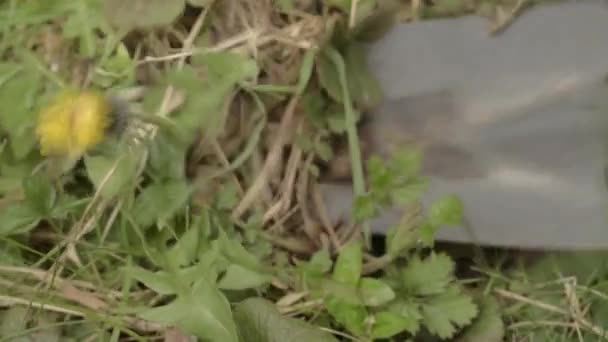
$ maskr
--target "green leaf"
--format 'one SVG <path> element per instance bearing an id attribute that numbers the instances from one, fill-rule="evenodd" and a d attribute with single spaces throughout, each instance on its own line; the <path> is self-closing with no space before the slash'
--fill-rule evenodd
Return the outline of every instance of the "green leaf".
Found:
<path id="1" fill-rule="evenodd" d="M 372 197 L 371 194 L 368 193 L 361 196 L 358 196 L 355 200 L 353 213 L 355 221 L 356 222 L 360 223 L 372 218 L 376 215 L 378 211 L 378 207 L 376 204 L 375 198 Z"/>
<path id="2" fill-rule="evenodd" d="M 101 3 L 98 1 L 90 1 L 83 0 L 72 2 L 71 11 L 62 27 L 62 32 L 65 38 L 70 39 L 75 39 L 78 45 L 79 52 L 85 57 L 91 58 L 95 56 L 96 52 L 96 37 L 97 30 L 101 30 L 106 24 Z"/>
<path id="3" fill-rule="evenodd" d="M 395 293 L 391 287 L 383 281 L 373 278 L 364 277 L 360 280 L 359 287 L 359 294 L 366 306 L 380 306 L 385 304 L 391 301 L 396 297 Z"/>
<path id="4" fill-rule="evenodd" d="M 416 244 L 419 237 L 419 234 L 416 228 L 417 228 L 413 223 L 406 220 L 410 216 L 406 212 L 400 222 L 390 228 L 386 235 L 387 253 L 394 258 L 399 257 L 402 253 L 406 252 Z"/>
<path id="5" fill-rule="evenodd" d="M 464 213 L 464 207 L 462 202 L 456 195 L 449 195 L 433 203 L 429 211 L 429 218 L 432 224 L 436 226 L 449 225 L 459 225 L 462 221 Z"/>
<path id="6" fill-rule="evenodd" d="M 493 296 L 484 296 L 481 301 L 481 302 L 478 318 L 473 322 L 471 326 L 466 329 L 463 334 L 458 337 L 455 342 L 474 342 L 478 341 L 491 342 L 500 342 L 504 340 L 505 331 L 505 327 L 501 317 L 498 301 Z"/>
<path id="7" fill-rule="evenodd" d="M 296 89 L 297 94 L 303 94 L 307 87 L 313 72 L 314 65 L 315 59 L 315 55 L 316 53 L 314 49 L 307 49 L 302 62 L 299 74 L 298 83 Z"/>
<path id="8" fill-rule="evenodd" d="M 37 213 L 41 217 L 45 217 L 50 216 L 57 199 L 57 194 L 53 185 L 48 178 L 40 174 L 35 175 L 24 178 L 23 183 L 23 189 L 25 193 L 26 201 L 32 210 Z"/>
<path id="9" fill-rule="evenodd" d="M 238 290 L 253 289 L 267 284 L 272 280 L 271 276 L 254 271 L 237 264 L 231 264 L 227 269 L 225 275 L 219 280 L 218 286 L 220 289 L 229 290 Z"/>
<path id="10" fill-rule="evenodd" d="M 442 253 L 438 254 L 432 252 L 430 256 L 423 260 L 418 256 L 414 256 L 410 261 L 406 267 L 401 273 L 401 281 L 404 288 L 413 293 L 419 295 L 430 295 L 439 294 L 445 291 L 448 286 L 453 279 L 454 263 L 448 255 Z"/>
<path id="11" fill-rule="evenodd" d="M 396 151 L 392 157 L 390 161 L 390 169 L 394 170 L 402 177 L 407 177 L 407 178 L 419 175 L 422 165 L 422 154 L 421 150 L 417 148 L 401 148 Z"/>
<path id="12" fill-rule="evenodd" d="M 320 283 L 321 294 L 323 297 L 330 296 L 347 304 L 362 306 L 364 305 L 364 301 L 363 301 L 359 291 L 358 287 L 333 280 L 329 279 L 323 279 Z"/>
<path id="13" fill-rule="evenodd" d="M 163 271 L 153 272 L 147 270 L 140 267 L 131 266 L 124 269 L 124 274 L 135 279 L 144 284 L 148 288 L 161 295 L 170 295 L 179 292 L 179 286 L 174 277 L 176 276 Z"/>
<path id="14" fill-rule="evenodd" d="M 106 199 L 110 199 L 119 194 L 129 189 L 129 186 L 134 180 L 137 169 L 137 163 L 138 159 L 133 152 L 126 151 L 113 155 L 85 156 L 84 160 L 89 178 L 95 186 L 96 190 L 99 191 L 101 196 Z"/>
<path id="15" fill-rule="evenodd" d="M 107 20 L 112 24 L 128 31 L 135 29 L 148 29 L 172 24 L 182 13 L 185 7 L 185 0 L 133 0 L 129 1 L 113 0 L 105 0 L 104 12 Z"/>
<path id="16" fill-rule="evenodd" d="M 185 206 L 189 198 L 191 190 L 190 186 L 183 180 L 177 180 L 173 181 L 159 182 L 150 185 L 143 190 L 136 199 L 134 207 L 132 211 L 134 217 L 137 224 L 143 227 L 147 227 L 152 225 L 156 222 L 163 224 L 168 220 L 172 218 L 174 214 Z"/>
<path id="17" fill-rule="evenodd" d="M 348 76 L 349 84 L 348 84 L 353 103 L 360 108 L 367 109 L 375 108 L 383 99 L 382 91 L 379 83 L 369 69 L 366 58 L 365 49 L 362 44 L 354 43 L 350 43 L 346 49 L 344 55 L 346 70 Z"/>
<path id="18" fill-rule="evenodd" d="M 300 319 L 296 319 L 282 316 L 271 301 L 260 298 L 249 298 L 240 303 L 236 306 L 234 315 L 237 323 L 242 341 L 253 342 L 282 342 L 286 341 L 295 342 L 306 342 L 310 341 L 329 342 L 337 342 L 338 340 L 328 333 L 324 332 L 317 327 L 309 324 Z"/>
<path id="19" fill-rule="evenodd" d="M 391 197 L 393 202 L 401 206 L 413 203 L 421 198 L 428 188 L 428 183 L 425 179 L 419 178 L 420 179 L 415 179 L 408 182 L 406 184 L 395 189 L 391 193 Z"/>
<path id="20" fill-rule="evenodd" d="M 229 238 L 224 231 L 220 231 L 219 242 L 221 253 L 230 261 L 234 263 L 242 266 L 251 270 L 258 271 L 262 271 L 263 268 L 261 263 L 258 258 L 257 258 L 243 247 L 243 246 L 238 240 Z"/>
<path id="21" fill-rule="evenodd" d="M 420 323 L 423 318 L 421 313 L 419 304 L 415 302 L 415 298 L 410 299 L 399 299 L 393 302 L 389 306 L 387 310 L 402 317 L 410 323 L 407 329 L 408 332 L 414 335 L 419 331 L 420 327 Z"/>
<path id="22" fill-rule="evenodd" d="M 321 53 L 316 56 L 316 72 L 318 76 L 319 81 L 322 87 L 335 102 L 341 103 L 343 102 L 342 89 L 341 84 L 339 78 L 339 74 L 337 69 L 332 60 L 325 54 Z"/>
<path id="23" fill-rule="evenodd" d="M 330 315 L 339 323 L 351 332 L 360 336 L 365 334 L 365 322 L 368 315 L 364 306 L 349 303 L 330 295 L 325 301 L 325 305 Z"/>
<path id="24" fill-rule="evenodd" d="M 333 275 L 333 280 L 355 286 L 358 284 L 362 269 L 362 243 L 358 240 L 350 242 L 341 249 L 335 264 Z"/>
<path id="25" fill-rule="evenodd" d="M 431 333 L 443 339 L 449 338 L 453 337 L 457 330 L 471 323 L 478 313 L 478 308 L 473 302 L 470 296 L 460 293 L 460 290 L 455 286 L 450 286 L 445 293 L 433 298 L 422 306 L 422 312 L 425 326 Z"/>
<path id="26" fill-rule="evenodd" d="M 360 20 L 352 30 L 352 35 L 355 40 L 361 42 L 370 42 L 375 41 L 383 37 L 394 25 L 398 23 L 400 1 L 396 0 L 383 0 L 376 3 L 380 6 L 374 12 Z"/>
<path id="27" fill-rule="evenodd" d="M 149 309 L 138 315 L 143 319 L 162 323 L 180 328 L 183 332 L 192 334 L 203 340 L 209 341 L 226 342 L 239 342 L 236 326 L 232 314 L 229 303 L 223 294 L 215 286 L 215 285 L 205 278 L 201 278 L 194 285 L 191 292 L 187 294 L 179 296 L 172 302 L 166 305 Z"/>
<path id="28" fill-rule="evenodd" d="M 378 312 L 374 317 L 374 324 L 372 328 L 371 334 L 374 339 L 386 339 L 405 331 L 412 333 L 416 332 L 418 328 L 418 322 L 389 311 Z"/>
<path id="29" fill-rule="evenodd" d="M 189 228 L 167 252 L 167 257 L 171 262 L 173 264 L 177 266 L 182 266 L 191 264 L 196 259 L 201 240 L 200 235 L 199 227 L 195 226 Z"/>
<path id="30" fill-rule="evenodd" d="M 39 215 L 28 205 L 24 203 L 17 203 L 19 204 L 14 204 L 3 207 L 0 213 L 0 222 L 3 222 L 0 226 L 0 236 L 6 236 L 25 233 L 32 229 L 39 223 L 40 219 Z"/>
<path id="31" fill-rule="evenodd" d="M 186 154 L 187 146 L 180 144 L 169 137 L 167 133 L 161 130 L 154 138 L 149 145 L 149 161 L 150 171 L 159 179 L 171 179 L 176 180 L 183 179 L 185 175 Z"/>

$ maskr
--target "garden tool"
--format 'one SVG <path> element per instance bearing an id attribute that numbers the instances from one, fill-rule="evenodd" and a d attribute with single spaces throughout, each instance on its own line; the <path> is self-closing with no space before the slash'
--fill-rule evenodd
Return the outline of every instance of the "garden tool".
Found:
<path id="1" fill-rule="evenodd" d="M 608 204 L 606 193 L 606 152 L 608 104 L 608 3 L 604 1 L 567 1 L 534 6 L 527 10 L 499 35 L 490 35 L 486 18 L 474 16 L 401 23 L 368 47 L 368 62 L 384 93 L 384 102 L 368 114 L 370 121 L 364 129 L 372 138 L 372 151 L 386 157 L 394 146 L 412 137 L 423 142 L 424 174 L 429 178 L 429 188 L 421 200 L 426 208 L 444 195 L 456 194 L 464 205 L 464 223 L 459 226 L 442 228 L 437 233 L 436 240 L 525 249 L 560 250 L 602 249 L 608 247 Z M 327 182 L 320 185 L 329 216 L 335 222 L 350 218 L 353 201 L 352 186 Z M 403 208 L 394 207 L 386 210 L 369 222 L 373 233 L 382 234 L 399 221 Z"/>

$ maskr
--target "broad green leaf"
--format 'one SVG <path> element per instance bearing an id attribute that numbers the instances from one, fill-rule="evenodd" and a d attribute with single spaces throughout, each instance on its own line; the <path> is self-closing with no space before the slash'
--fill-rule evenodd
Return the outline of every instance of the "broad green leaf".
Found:
<path id="1" fill-rule="evenodd" d="M 429 211 L 429 218 L 432 224 L 436 226 L 449 225 L 459 225 L 462 221 L 464 213 L 464 209 L 462 201 L 456 195 L 449 195 L 433 203 Z"/>
<path id="2" fill-rule="evenodd" d="M 356 240 L 350 242 L 341 249 L 337 258 L 333 272 L 333 280 L 355 286 L 358 284 L 362 269 L 363 246 L 360 240 Z"/>
<path id="3" fill-rule="evenodd" d="M 18 203 L 3 207 L 0 211 L 0 222 L 3 222 L 0 226 L 0 236 L 6 236 L 24 233 L 32 229 L 37 225 L 41 218 L 30 206 L 25 203 Z"/>
<path id="4" fill-rule="evenodd" d="M 422 311 L 424 324 L 431 333 L 443 339 L 451 338 L 461 328 L 471 323 L 478 313 L 478 308 L 473 302 L 470 296 L 464 294 L 455 286 L 450 286 L 444 293 L 431 299 L 422 306 Z"/>
<path id="5" fill-rule="evenodd" d="M 187 333 L 192 334 L 205 341 L 230 342 L 239 342 L 237 330 L 230 307 L 229 303 L 223 294 L 217 288 L 214 284 L 205 278 L 201 278 L 195 284 L 190 293 L 178 296 L 175 300 L 166 305 L 146 310 L 138 315 L 143 319 L 175 326 Z"/>
<path id="6" fill-rule="evenodd" d="M 412 333 L 416 332 L 418 328 L 418 322 L 389 311 L 378 312 L 374 317 L 374 324 L 372 328 L 371 334 L 374 339 L 386 339 L 405 331 Z"/>
<path id="7" fill-rule="evenodd" d="M 140 267 L 132 266 L 124 268 L 124 274 L 144 284 L 148 288 L 161 295 L 167 295 L 174 294 L 179 292 L 179 286 L 174 277 L 176 276 L 163 271 L 152 272 Z"/>
<path id="8" fill-rule="evenodd" d="M 143 227 L 147 227 L 152 225 L 156 222 L 163 224 L 168 220 L 171 219 L 176 212 L 184 208 L 189 198 L 191 190 L 190 186 L 184 181 L 169 181 L 153 183 L 145 188 L 136 199 L 132 214 L 135 219 L 137 224 Z"/>
<path id="9" fill-rule="evenodd" d="M 177 180 L 185 178 L 186 151 L 187 147 L 178 143 L 169 137 L 166 132 L 161 130 L 150 143 L 149 148 L 149 161 L 150 171 L 159 179 L 170 179 Z"/>
<path id="10" fill-rule="evenodd" d="M 383 97 L 382 91 L 377 80 L 369 69 L 365 53 L 366 50 L 362 44 L 355 43 L 351 43 L 346 49 L 344 56 L 346 71 L 348 75 L 349 84 L 348 84 L 352 100 L 356 106 L 365 110 L 374 108 L 379 104 Z"/>
<path id="11" fill-rule="evenodd" d="M 318 76 L 319 81 L 322 87 L 335 102 L 341 103 L 343 102 L 342 89 L 339 78 L 339 74 L 337 69 L 332 60 L 324 53 L 321 53 L 316 56 L 316 72 Z"/>
<path id="12" fill-rule="evenodd" d="M 442 253 L 440 254 L 432 253 L 427 258 L 423 260 L 419 256 L 415 256 L 411 259 L 406 267 L 401 271 L 401 280 L 403 287 L 412 293 L 418 295 L 433 295 L 443 293 L 453 279 L 454 263 L 448 255 Z"/>
<path id="13" fill-rule="evenodd" d="M 209 82 L 212 87 L 216 81 L 223 79 L 230 83 L 237 83 L 252 77 L 256 76 L 259 70 L 257 64 L 254 59 L 250 58 L 246 55 L 232 52 L 213 52 L 194 56 L 192 62 L 195 65 L 202 65 L 206 66 L 210 77 Z"/>
<path id="14" fill-rule="evenodd" d="M 368 314 L 364 306 L 348 303 L 333 296 L 329 296 L 325 301 L 325 305 L 330 315 L 339 323 L 352 333 L 360 336 L 365 334 L 365 327 Z"/>
<path id="15" fill-rule="evenodd" d="M 125 151 L 114 156 L 107 155 L 85 156 L 84 160 L 89 178 L 95 186 L 96 190 L 99 191 L 101 196 L 106 199 L 110 199 L 130 188 L 129 186 L 134 180 L 137 169 L 137 165 L 138 159 L 134 153 Z"/>
<path id="16" fill-rule="evenodd" d="M 504 340 L 505 332 L 505 327 L 501 316 L 499 303 L 494 297 L 488 296 L 484 296 L 481 300 L 479 314 L 471 326 L 466 329 L 463 334 L 458 337 L 455 342 L 474 342 L 478 341 L 491 342 L 500 342 Z"/>
<path id="17" fill-rule="evenodd" d="M 253 342 L 282 342 L 286 341 L 295 342 L 307 342 L 311 341 L 326 342 L 337 342 L 338 340 L 328 333 L 322 331 L 317 326 L 311 325 L 300 319 L 296 319 L 282 316 L 273 303 L 265 299 L 253 297 L 245 300 L 236 306 L 234 315 L 242 341 Z"/>
<path id="18" fill-rule="evenodd" d="M 169 25 L 174 22 L 183 11 L 185 7 L 185 0 L 133 0 L 129 1 L 113 0 L 105 0 L 105 6 L 104 10 L 106 18 L 110 23 L 125 30 L 140 29 L 146 29 Z"/>
<path id="19" fill-rule="evenodd" d="M 229 238 L 224 231 L 220 231 L 219 241 L 221 253 L 230 261 L 250 269 L 251 270 L 262 271 L 263 266 L 262 265 L 258 258 L 246 250 L 243 246 L 238 240 Z"/>
<path id="20" fill-rule="evenodd" d="M 359 287 L 359 294 L 366 306 L 380 306 L 385 304 L 391 301 L 396 297 L 395 293 L 391 287 L 383 281 L 377 279 L 365 277 L 360 280 Z"/>
<path id="21" fill-rule="evenodd" d="M 177 242 L 172 246 L 171 246 L 167 252 L 167 257 L 174 266 L 183 266 L 191 264 L 197 257 L 199 247 L 201 243 L 199 226 L 193 225 L 184 234 L 180 236 Z"/>
<path id="22" fill-rule="evenodd" d="M 36 174 L 36 175 L 25 177 L 23 181 L 23 189 L 25 193 L 27 203 L 32 210 L 42 217 L 50 216 L 57 199 L 57 194 L 53 185 L 48 178 L 40 174 Z"/>
<path id="23" fill-rule="evenodd" d="M 360 294 L 357 287 L 353 285 L 344 283 L 329 279 L 324 279 L 320 282 L 321 286 L 321 295 L 324 297 L 330 296 L 346 304 L 352 305 L 361 306 L 365 305 Z"/>
<path id="24" fill-rule="evenodd" d="M 218 288 L 226 290 L 237 290 L 254 289 L 267 284 L 272 280 L 271 276 L 251 270 L 237 264 L 231 264 L 227 269 L 225 274 L 218 283 Z"/>

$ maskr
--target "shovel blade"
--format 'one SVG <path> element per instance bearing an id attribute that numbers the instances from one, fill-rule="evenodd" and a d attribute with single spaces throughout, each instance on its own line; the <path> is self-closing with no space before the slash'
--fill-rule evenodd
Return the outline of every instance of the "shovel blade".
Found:
<path id="1" fill-rule="evenodd" d="M 436 20 L 398 26 L 370 48 L 369 62 L 385 93 L 384 103 L 372 113 L 367 130 L 374 140 L 373 151 L 385 156 L 405 137 L 424 142 L 425 174 L 430 177 L 430 189 L 422 201 L 428 205 L 443 195 L 456 194 L 464 201 L 467 227 L 449 227 L 438 232 L 437 240 L 531 249 L 599 249 L 608 247 L 608 203 L 606 195 L 606 161 L 608 102 L 608 46 L 604 43 L 608 29 L 608 6 L 603 2 L 588 1 L 539 6 L 527 11 L 499 36 L 489 37 L 485 19 L 474 17 Z M 353 199 L 351 187 L 335 184 L 321 184 L 330 218 L 336 219 L 349 217 Z M 374 232 L 383 233 L 399 220 L 400 208 L 392 208 L 370 222 Z"/>

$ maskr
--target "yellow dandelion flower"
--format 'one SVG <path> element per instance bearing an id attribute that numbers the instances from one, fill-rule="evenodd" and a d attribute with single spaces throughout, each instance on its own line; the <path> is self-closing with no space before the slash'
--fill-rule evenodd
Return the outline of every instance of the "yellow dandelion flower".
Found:
<path id="1" fill-rule="evenodd" d="M 40 144 L 41 154 L 45 156 L 77 156 L 84 153 L 101 142 L 104 138 L 107 130 L 111 124 L 112 105 L 104 95 L 94 91 L 77 91 L 69 90 L 59 96 L 48 106 L 40 114 L 36 131 Z"/>

